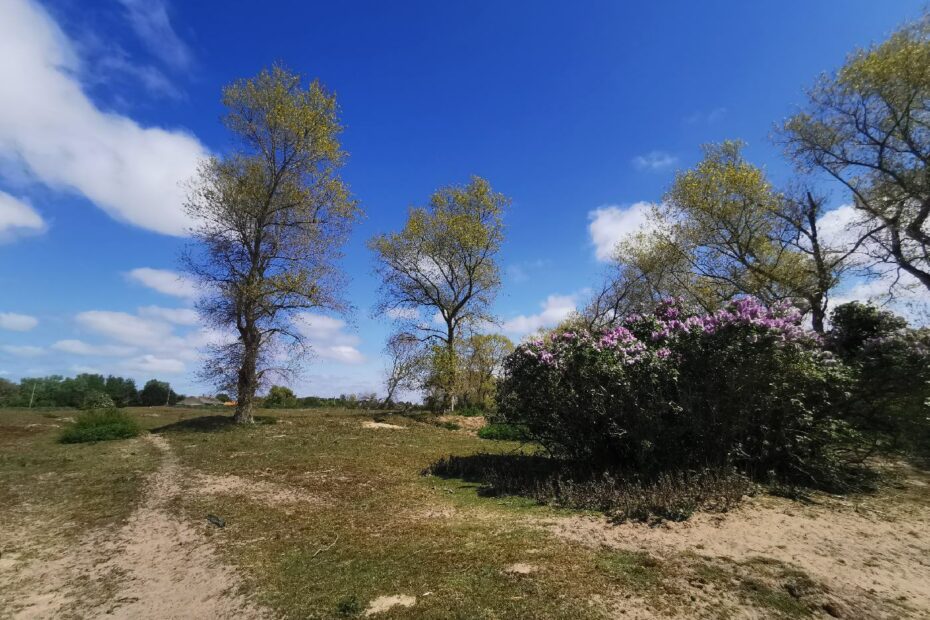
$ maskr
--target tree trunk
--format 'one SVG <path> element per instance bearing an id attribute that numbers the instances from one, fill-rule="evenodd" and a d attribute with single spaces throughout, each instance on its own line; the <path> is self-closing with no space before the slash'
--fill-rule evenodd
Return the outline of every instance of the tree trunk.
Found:
<path id="1" fill-rule="evenodd" d="M 252 338 L 250 334 L 243 334 L 243 356 L 238 376 L 237 405 L 234 417 L 235 422 L 241 424 L 250 424 L 254 422 L 253 413 L 256 384 L 256 376 L 258 345 L 257 339 Z"/>

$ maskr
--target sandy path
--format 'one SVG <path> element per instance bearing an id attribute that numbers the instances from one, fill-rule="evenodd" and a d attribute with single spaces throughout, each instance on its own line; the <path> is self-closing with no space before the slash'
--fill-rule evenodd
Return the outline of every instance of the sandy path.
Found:
<path id="1" fill-rule="evenodd" d="M 168 443 L 162 436 L 149 434 L 145 438 L 162 453 L 160 468 L 149 478 L 142 503 L 116 534 L 94 530 L 50 561 L 37 561 L 17 569 L 22 582 L 30 584 L 28 594 L 18 599 L 12 618 L 44 618 L 70 616 L 86 618 L 169 619 L 264 618 L 272 615 L 252 604 L 239 593 L 242 584 L 233 568 L 223 563 L 218 553 L 197 528 L 173 515 L 167 507 L 181 492 L 181 469 Z"/>

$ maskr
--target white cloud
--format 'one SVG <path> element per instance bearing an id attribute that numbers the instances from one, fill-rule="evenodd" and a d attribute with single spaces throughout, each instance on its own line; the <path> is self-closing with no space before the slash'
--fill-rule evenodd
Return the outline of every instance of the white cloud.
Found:
<path id="1" fill-rule="evenodd" d="M 589 233 L 594 246 L 597 259 L 601 261 L 607 261 L 611 259 L 617 243 L 635 233 L 646 228 L 650 220 L 651 210 L 654 204 L 644 201 L 639 201 L 625 208 L 615 205 L 603 206 L 588 213 L 589 225 Z"/>
<path id="2" fill-rule="evenodd" d="M 348 364 L 359 364 L 365 362 L 367 358 L 355 347 L 359 342 L 359 337 L 344 331 L 347 326 L 344 320 L 309 312 L 304 312 L 294 319 L 295 325 L 310 343 L 314 352 L 322 358 Z"/>
<path id="3" fill-rule="evenodd" d="M 189 308 L 168 308 L 156 306 L 147 306 L 138 308 L 139 315 L 145 317 L 163 320 L 178 325 L 192 326 L 199 324 L 199 316 L 196 310 Z"/>
<path id="4" fill-rule="evenodd" d="M 127 360 L 122 366 L 128 370 L 138 372 L 146 372 L 156 374 L 179 374 L 184 372 L 186 368 L 184 362 L 177 359 L 160 357 L 150 354 L 146 354 L 141 356 Z"/>
<path id="5" fill-rule="evenodd" d="M 133 269 L 126 274 L 129 279 L 164 294 L 187 299 L 195 299 L 198 295 L 198 289 L 196 284 L 192 279 L 171 270 L 157 269 L 145 267 Z"/>
<path id="6" fill-rule="evenodd" d="M 8 86 L 0 90 L 0 157 L 19 162 L 35 179 L 51 187 L 81 194 L 116 219 L 147 229 L 170 235 L 184 235 L 189 227 L 189 220 L 183 210 L 185 191 L 181 184 L 195 174 L 198 162 L 207 155 L 207 149 L 194 137 L 183 131 L 142 126 L 127 116 L 101 110 L 87 96 L 77 79 L 79 60 L 71 43 L 44 9 L 30 0 L 7 0 L 3 5 L 3 18 L 0 22 L 0 82 Z"/>
<path id="7" fill-rule="evenodd" d="M 643 155 L 638 155 L 632 159 L 632 164 L 637 170 L 644 171 L 659 171 L 674 165 L 678 162 L 678 157 L 663 151 L 656 150 Z"/>
<path id="8" fill-rule="evenodd" d="M 125 356 L 130 355 L 135 352 L 135 348 L 131 347 L 115 345 L 92 345 L 76 339 L 66 339 L 55 342 L 51 347 L 58 351 L 79 355 L 92 356 Z"/>
<path id="9" fill-rule="evenodd" d="M 173 331 L 170 325 L 160 321 L 147 319 L 121 312 L 92 310 L 80 313 L 75 317 L 78 325 L 109 338 L 128 345 L 143 347 L 163 347 L 169 342 L 173 335 Z"/>
<path id="10" fill-rule="evenodd" d="M 168 13 L 166 3 L 160 0 L 118 0 L 125 7 L 130 24 L 137 35 L 150 50 L 165 63 L 177 69 L 186 69 L 191 64 L 192 56 L 187 46 L 177 34 L 171 24 Z"/>
<path id="11" fill-rule="evenodd" d="M 45 350 L 40 347 L 27 345 L 2 345 L 0 349 L 8 354 L 20 357 L 36 357 L 44 354 Z"/>
<path id="12" fill-rule="evenodd" d="M 0 329 L 4 329 L 12 331 L 28 331 L 34 328 L 38 325 L 38 319 L 32 316 L 28 315 L 13 313 L 6 313 L 0 312 Z"/>
<path id="13" fill-rule="evenodd" d="M 554 326 L 565 319 L 576 310 L 577 302 L 577 295 L 550 295 L 541 305 L 541 310 L 538 314 L 526 315 L 520 315 L 504 322 L 503 327 L 504 331 L 516 334 L 525 334 L 533 332 L 541 328 Z"/>
<path id="14" fill-rule="evenodd" d="M 42 232 L 47 227 L 41 216 L 27 203 L 4 192 L 0 191 L 0 242 L 13 237 L 18 234 Z"/>

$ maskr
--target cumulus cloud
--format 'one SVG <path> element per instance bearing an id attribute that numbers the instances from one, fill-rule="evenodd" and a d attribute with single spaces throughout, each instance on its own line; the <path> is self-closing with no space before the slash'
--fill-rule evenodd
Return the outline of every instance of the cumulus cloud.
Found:
<path id="1" fill-rule="evenodd" d="M 504 322 L 503 329 L 507 332 L 521 335 L 533 332 L 541 328 L 553 327 L 568 317 L 577 308 L 577 295 L 557 295 L 553 294 L 547 297 L 545 301 L 541 303 L 541 312 L 530 315 L 520 315 Z"/>
<path id="2" fill-rule="evenodd" d="M 28 331 L 34 328 L 38 325 L 38 319 L 33 316 L 15 313 L 10 313 L 0 312 L 0 329 L 4 329 L 12 331 Z"/>
<path id="3" fill-rule="evenodd" d="M 125 356 L 130 355 L 135 352 L 136 348 L 116 345 L 92 345 L 76 339 L 66 339 L 55 342 L 52 346 L 53 349 L 62 352 L 85 356 Z"/>
<path id="4" fill-rule="evenodd" d="M 348 364 L 360 364 L 366 361 L 365 356 L 356 348 L 359 342 L 358 337 L 345 331 L 347 326 L 344 320 L 309 312 L 305 312 L 295 318 L 295 325 L 310 343 L 314 352 L 321 358 Z"/>
<path id="5" fill-rule="evenodd" d="M 190 223 L 183 209 L 185 194 L 182 184 L 196 172 L 198 162 L 208 155 L 207 150 L 195 137 L 183 131 L 143 126 L 127 116 L 101 110 L 87 96 L 77 78 L 80 62 L 73 45 L 43 8 L 28 0 L 9 0 L 3 4 L 3 18 L 0 22 L 0 82 L 9 86 L 0 90 L 0 157 L 17 162 L 36 180 L 50 187 L 82 195 L 116 219 L 160 233 L 179 236 L 186 234 Z"/>
<path id="6" fill-rule="evenodd" d="M 190 326 L 199 324 L 199 316 L 197 312 L 190 308 L 168 308 L 156 306 L 147 306 L 138 308 L 138 312 L 140 316 L 162 320 L 171 323 L 179 325 Z"/>
<path id="7" fill-rule="evenodd" d="M 82 327 L 113 340 L 128 345 L 142 347 L 163 347 L 173 336 L 173 331 L 170 325 L 161 321 L 147 319 L 123 312 L 93 310 L 79 313 L 76 317 L 76 322 Z"/>
<path id="8" fill-rule="evenodd" d="M 0 349 L 1 350 L 11 355 L 19 357 L 37 357 L 45 354 L 45 350 L 40 347 L 28 345 L 2 345 Z"/>
<path id="9" fill-rule="evenodd" d="M 174 271 L 144 267 L 134 269 L 126 274 L 130 280 L 141 284 L 161 293 L 190 300 L 198 297 L 198 290 L 195 282 L 191 279 Z"/>
<path id="10" fill-rule="evenodd" d="M 47 226 L 41 216 L 26 202 L 4 192 L 0 191 L 0 242 L 22 234 L 42 232 Z"/>
<path id="11" fill-rule="evenodd" d="M 663 151 L 655 150 L 643 155 L 638 155 L 632 159 L 632 164 L 637 170 L 644 171 L 660 171 L 675 165 L 678 161 L 678 157 Z"/>
<path id="12" fill-rule="evenodd" d="M 130 24 L 136 34 L 152 53 L 170 66 L 177 69 L 187 69 L 191 63 L 192 56 L 188 47 L 181 39 L 172 26 L 166 4 L 160 0 L 119 0 L 125 9 Z"/>
<path id="13" fill-rule="evenodd" d="M 612 257 L 617 243 L 635 233 L 646 228 L 650 220 L 650 214 L 653 204 L 645 201 L 639 201 L 627 207 L 612 205 L 603 206 L 588 213 L 590 238 L 594 246 L 597 259 L 601 261 L 609 261 Z"/>

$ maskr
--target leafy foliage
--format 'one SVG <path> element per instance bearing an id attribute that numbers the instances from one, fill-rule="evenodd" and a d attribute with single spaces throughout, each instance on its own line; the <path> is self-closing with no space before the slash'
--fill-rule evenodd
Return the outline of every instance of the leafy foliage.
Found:
<path id="1" fill-rule="evenodd" d="M 360 209 L 338 173 L 346 158 L 339 141 L 341 127 L 336 99 L 317 80 L 304 87 L 302 77 L 277 66 L 247 80 L 238 80 L 224 89 L 225 124 L 238 141 L 238 148 L 224 158 L 213 157 L 203 164 L 189 195 L 187 210 L 194 223 L 195 244 L 185 258 L 185 267 L 203 286 L 204 295 L 197 306 L 209 325 L 235 333 L 237 340 L 215 346 L 202 374 L 220 389 L 235 391 L 237 399 L 236 420 L 251 423 L 254 394 L 274 376 L 292 375 L 309 346 L 299 326 L 299 312 L 318 308 L 342 313 L 347 307 L 340 297 L 345 278 L 336 263 L 341 247 Z"/>
<path id="2" fill-rule="evenodd" d="M 828 345 L 851 366 L 856 375 L 855 396 L 849 409 L 849 418 L 860 428 L 892 447 L 900 447 L 924 457 L 930 456 L 930 329 L 909 329 L 904 319 L 874 306 L 852 302 L 837 307 L 831 315 L 833 328 L 828 337 Z"/>
<path id="3" fill-rule="evenodd" d="M 411 209 L 402 231 L 376 236 L 368 243 L 375 256 L 377 272 L 381 278 L 381 300 L 377 308 L 377 313 L 391 316 L 405 327 L 403 331 L 417 335 L 421 341 L 436 345 L 429 353 L 433 367 L 429 373 L 432 387 L 447 407 L 453 407 L 460 385 L 458 342 L 462 333 L 491 318 L 490 307 L 500 287 L 500 275 L 496 257 L 503 241 L 503 215 L 510 201 L 504 195 L 495 192 L 485 179 L 473 177 L 468 185 L 442 187 L 432 195 L 428 206 Z M 428 320 L 421 320 L 424 311 L 440 315 L 442 327 L 437 328 Z"/>
<path id="4" fill-rule="evenodd" d="M 141 432 L 138 423 L 128 413 L 115 409 L 92 409 L 80 413 L 73 424 L 64 429 L 59 439 L 60 443 L 79 443 L 103 441 L 135 437 Z"/>

